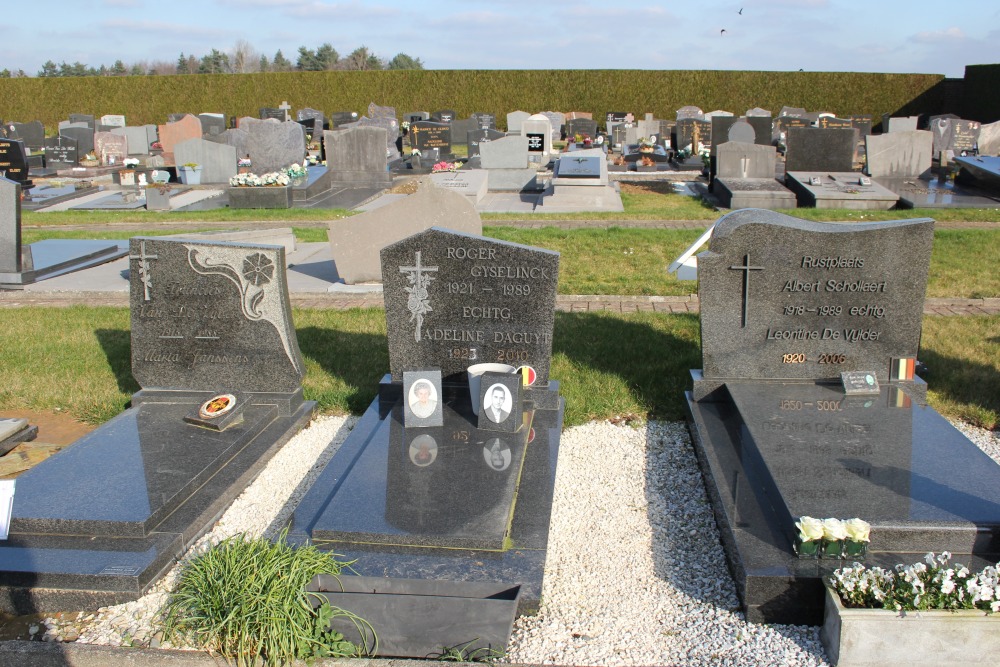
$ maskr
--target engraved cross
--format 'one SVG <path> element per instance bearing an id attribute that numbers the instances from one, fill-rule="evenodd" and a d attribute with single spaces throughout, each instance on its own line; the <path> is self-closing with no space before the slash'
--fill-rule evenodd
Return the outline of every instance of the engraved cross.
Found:
<path id="1" fill-rule="evenodd" d="M 742 328 L 746 327 L 747 322 L 749 291 L 749 279 L 750 271 L 757 270 L 764 270 L 763 266 L 752 266 L 750 263 L 749 252 L 744 257 L 744 261 L 743 265 L 733 266 L 729 267 L 730 270 L 739 270 L 743 271 L 743 294 L 742 317 Z"/>
<path id="2" fill-rule="evenodd" d="M 415 266 L 399 266 L 400 272 L 408 274 L 408 279 L 412 287 L 406 288 L 409 295 L 407 307 L 411 314 L 411 321 L 416 321 L 415 338 L 417 342 L 421 342 L 421 330 L 424 314 L 432 310 L 427 289 L 432 277 L 423 273 L 438 272 L 438 266 L 422 266 L 421 261 L 421 251 L 415 251 Z"/>
<path id="3" fill-rule="evenodd" d="M 137 255 L 130 255 L 129 260 L 139 260 L 139 275 L 144 287 L 144 301 L 150 301 L 150 292 L 152 285 L 149 260 L 159 259 L 157 255 L 150 255 L 146 253 L 145 242 L 143 239 L 140 243 L 140 253 Z"/>

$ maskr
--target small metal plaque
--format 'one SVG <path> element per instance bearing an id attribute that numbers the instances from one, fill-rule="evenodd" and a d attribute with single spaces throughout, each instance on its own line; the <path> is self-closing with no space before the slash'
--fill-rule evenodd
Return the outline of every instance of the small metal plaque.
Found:
<path id="1" fill-rule="evenodd" d="M 97 574 L 100 576 L 134 576 L 138 574 L 141 568 L 134 566 L 116 565 L 106 567 Z"/>
<path id="2" fill-rule="evenodd" d="M 880 390 L 879 385 L 874 371 L 851 371 L 841 373 L 841 377 L 845 394 L 850 395 L 879 394 Z"/>

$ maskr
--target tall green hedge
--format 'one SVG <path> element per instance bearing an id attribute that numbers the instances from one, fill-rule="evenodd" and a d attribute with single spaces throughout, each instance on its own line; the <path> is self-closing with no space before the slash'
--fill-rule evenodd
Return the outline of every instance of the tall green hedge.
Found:
<path id="1" fill-rule="evenodd" d="M 17 121 L 41 120 L 51 133 L 70 113 L 125 114 L 130 125 L 165 122 L 167 114 L 212 112 L 255 117 L 261 106 L 276 106 L 286 99 L 295 109 L 309 106 L 329 112 L 346 110 L 364 112 L 369 102 L 396 107 L 398 112 L 452 108 L 463 118 L 473 112 L 494 112 L 502 126 L 507 113 L 519 109 L 532 112 L 551 110 L 592 112 L 596 120 L 609 111 L 631 111 L 639 117 L 650 111 L 660 118 L 672 118 L 674 110 L 691 103 L 708 111 L 721 108 L 738 114 L 756 105 L 776 112 L 784 105 L 843 114 L 870 114 L 876 117 L 916 106 L 936 107 L 938 97 L 931 94 L 943 75 L 853 73 L 721 71 L 568 70 L 401 70 L 393 71 L 348 71 L 202 75 L 0 79 L 0 118 Z M 938 108 L 918 108 L 915 112 L 938 113 Z"/>
<path id="2" fill-rule="evenodd" d="M 990 65 L 970 65 L 965 67 L 965 82 L 963 100 L 963 111 L 961 115 L 965 118 L 982 122 L 989 123 L 1000 120 L 1000 63 Z"/>

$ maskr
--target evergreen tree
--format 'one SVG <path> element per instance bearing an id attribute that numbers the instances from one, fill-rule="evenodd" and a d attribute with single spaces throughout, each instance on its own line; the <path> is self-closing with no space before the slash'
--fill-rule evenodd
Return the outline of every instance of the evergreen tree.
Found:
<path id="1" fill-rule="evenodd" d="M 258 71 L 263 72 L 269 72 L 271 68 L 270 63 L 266 55 L 261 55 L 258 67 Z"/>
<path id="2" fill-rule="evenodd" d="M 58 69 L 56 64 L 52 60 L 48 60 L 43 64 L 43 68 L 38 73 L 38 77 L 53 77 L 58 76 Z"/>
<path id="3" fill-rule="evenodd" d="M 177 74 L 189 74 L 188 61 L 186 56 L 181 52 L 176 65 L 177 70 Z"/>
<path id="4" fill-rule="evenodd" d="M 404 53 L 400 53 L 391 59 L 386 68 L 390 70 L 411 69 L 420 70 L 424 69 L 423 64 L 419 58 L 415 59 Z"/>
<path id="5" fill-rule="evenodd" d="M 276 53 L 272 61 L 272 65 L 271 70 L 277 72 L 292 71 L 292 63 L 285 57 L 280 49 Z"/>
<path id="6" fill-rule="evenodd" d="M 111 75 L 116 76 L 124 76 L 127 74 L 127 70 L 124 64 L 121 60 L 116 60 L 111 69 Z"/>

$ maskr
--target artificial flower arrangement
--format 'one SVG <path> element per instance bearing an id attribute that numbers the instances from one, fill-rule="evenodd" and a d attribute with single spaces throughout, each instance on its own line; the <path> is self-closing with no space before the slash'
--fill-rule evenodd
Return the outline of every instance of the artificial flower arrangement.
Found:
<path id="1" fill-rule="evenodd" d="M 123 166 L 126 168 L 136 168 L 139 164 L 139 160 L 136 158 L 125 158 L 123 161 Z"/>
<path id="2" fill-rule="evenodd" d="M 863 558 L 867 551 L 867 546 L 870 541 L 871 525 L 859 518 L 844 520 L 834 518 L 818 519 L 803 515 L 795 524 L 798 529 L 795 544 L 795 549 L 800 558 L 839 558 L 844 557 Z"/>
<path id="3" fill-rule="evenodd" d="M 442 161 L 437 163 L 432 166 L 432 173 L 443 172 L 452 172 L 457 171 L 460 166 L 458 162 L 450 162 Z"/>
<path id="4" fill-rule="evenodd" d="M 641 152 L 651 152 L 655 150 L 656 144 L 655 138 L 646 137 L 642 137 L 638 139 L 638 145 Z"/>
<path id="5" fill-rule="evenodd" d="M 289 185 L 290 180 L 287 174 L 283 172 L 270 172 L 262 175 L 258 175 L 251 173 L 238 174 L 230 178 L 229 182 L 230 186 L 237 187 L 276 187 Z"/>
<path id="6" fill-rule="evenodd" d="M 300 178 L 307 175 L 307 167 L 303 164 L 294 163 L 283 170 L 291 179 Z"/>
<path id="7" fill-rule="evenodd" d="M 908 566 L 898 563 L 893 571 L 877 567 L 868 568 L 857 562 L 850 567 L 837 569 L 828 580 L 830 587 L 838 594 L 846 607 L 881 608 L 893 611 L 978 609 L 991 613 L 1000 612 L 1000 564 L 985 567 L 981 572 L 973 574 L 965 565 L 950 564 L 951 554 L 945 550 L 938 557 L 933 553 L 927 553 L 923 561 Z"/>

